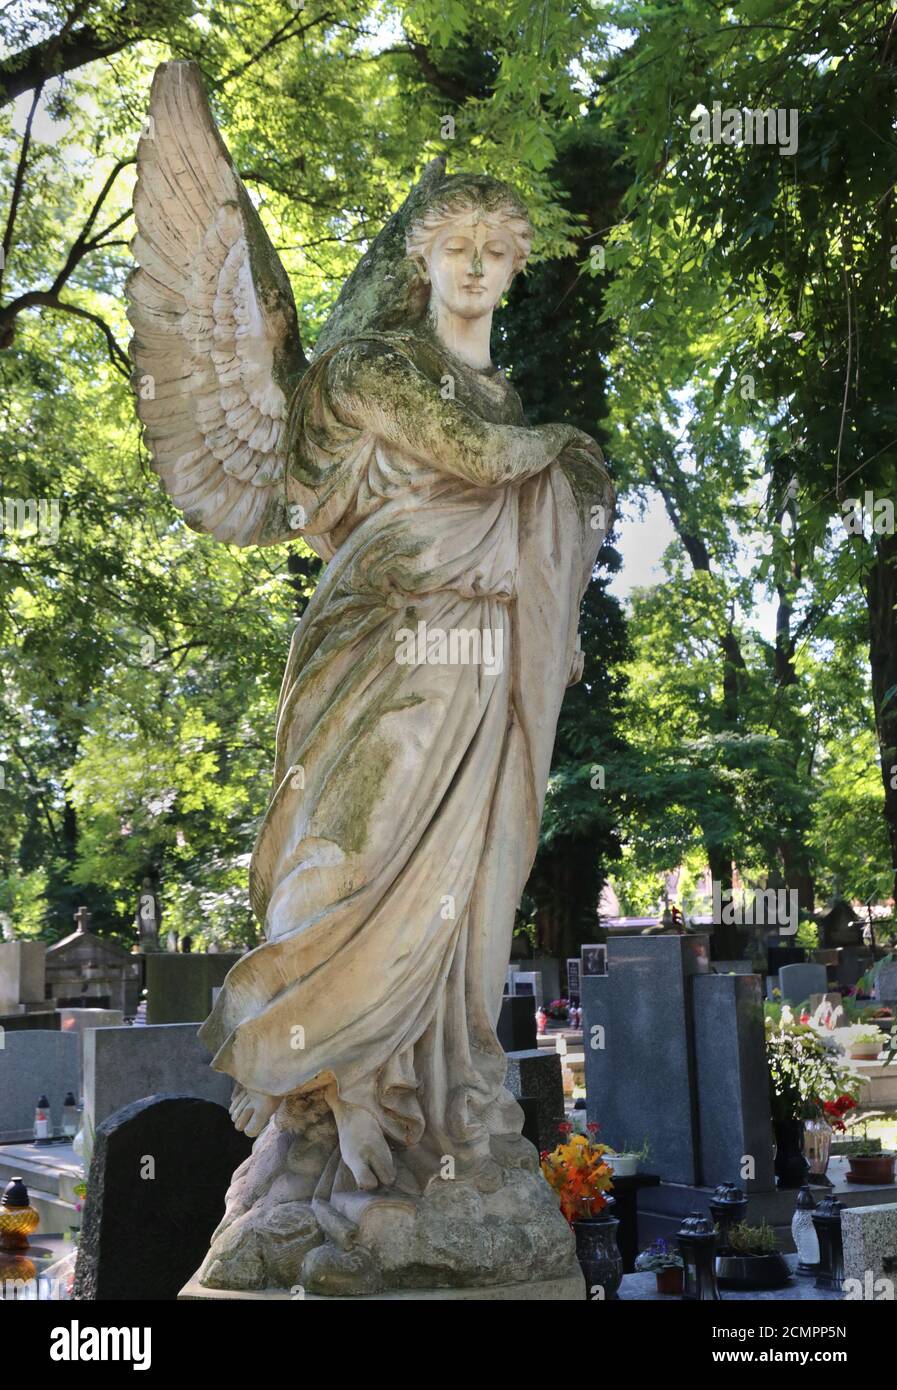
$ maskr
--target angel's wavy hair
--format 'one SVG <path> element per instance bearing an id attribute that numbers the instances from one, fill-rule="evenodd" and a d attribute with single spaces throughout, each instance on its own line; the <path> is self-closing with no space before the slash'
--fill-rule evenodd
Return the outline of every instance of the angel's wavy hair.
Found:
<path id="1" fill-rule="evenodd" d="M 491 228 L 502 229 L 510 236 L 514 249 L 514 274 L 524 267 L 531 251 L 534 231 L 524 204 L 511 186 L 486 176 L 461 174 L 445 180 L 435 196 L 409 226 L 405 238 L 406 255 L 411 258 L 425 258 L 436 236 L 444 226 L 469 213 Z"/>

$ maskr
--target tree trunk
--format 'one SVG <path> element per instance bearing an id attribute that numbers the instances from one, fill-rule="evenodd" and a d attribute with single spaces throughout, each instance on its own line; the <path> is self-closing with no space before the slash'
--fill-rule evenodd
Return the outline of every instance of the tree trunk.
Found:
<path id="1" fill-rule="evenodd" d="M 891 866 L 894 873 L 892 892 L 897 897 L 897 774 L 897 612 L 897 536 L 876 537 L 876 557 L 867 579 L 867 599 L 869 618 L 869 647 L 872 692 L 884 792 L 884 812 L 891 850 Z"/>

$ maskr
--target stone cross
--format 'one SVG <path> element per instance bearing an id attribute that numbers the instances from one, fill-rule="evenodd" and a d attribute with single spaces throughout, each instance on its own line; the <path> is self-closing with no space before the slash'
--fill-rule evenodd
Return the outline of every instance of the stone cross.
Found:
<path id="1" fill-rule="evenodd" d="M 77 932 L 82 933 L 87 931 L 91 920 L 92 915 L 86 906 L 80 906 L 74 916 Z"/>

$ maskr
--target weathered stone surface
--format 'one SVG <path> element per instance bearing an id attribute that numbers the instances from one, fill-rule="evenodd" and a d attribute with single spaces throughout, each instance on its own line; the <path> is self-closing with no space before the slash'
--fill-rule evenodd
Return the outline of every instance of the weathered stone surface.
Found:
<path id="1" fill-rule="evenodd" d="M 140 140 L 135 207 L 139 268 L 129 284 L 137 368 L 174 388 L 138 405 L 158 471 L 193 526 L 240 545 L 304 535 L 331 562 L 296 631 L 281 690 L 273 793 L 253 851 L 252 900 L 267 939 L 233 965 L 200 1032 L 219 1070 L 238 1082 L 231 1107 L 236 1127 L 255 1137 L 269 1125 L 292 1135 L 288 1148 L 268 1138 L 235 1182 L 204 1278 L 263 1280 L 289 1273 L 309 1233 L 307 1201 L 324 1238 L 304 1255 L 302 1282 L 330 1294 L 390 1285 L 494 1285 L 567 1266 L 572 1238 L 548 1187 L 536 1180 L 531 1213 L 520 1220 L 519 1176 L 536 1158 L 519 1136 L 521 1112 L 504 1086 L 505 1058 L 495 1032 L 517 906 L 535 853 L 558 716 L 566 687 L 583 674 L 577 631 L 581 600 L 613 511 L 613 491 L 597 445 L 573 425 L 528 425 L 514 386 L 490 361 L 492 312 L 528 257 L 534 232 L 518 193 L 497 179 L 472 173 L 449 176 L 436 160 L 358 263 L 306 364 L 288 280 L 214 125 L 195 66 L 174 62 L 156 72 L 151 99 L 153 138 Z M 177 436 L 197 443 L 186 464 Z M 150 971 L 182 965 L 150 957 Z M 202 393 L 177 386 L 201 375 Z"/>
<path id="2" fill-rule="evenodd" d="M 223 1209 L 225 1193 L 235 1166 L 245 1158 L 250 1143 L 233 1129 L 226 1108 L 191 1096 L 170 1095 L 145 1098 L 118 1111 L 98 1126 L 90 1170 L 73 1294 L 74 1299 L 121 1300 L 173 1299 L 201 1261 Z"/>

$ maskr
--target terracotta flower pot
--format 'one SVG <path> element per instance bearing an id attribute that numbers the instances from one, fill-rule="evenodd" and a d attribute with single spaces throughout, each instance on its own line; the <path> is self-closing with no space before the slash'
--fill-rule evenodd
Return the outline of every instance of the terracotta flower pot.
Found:
<path id="1" fill-rule="evenodd" d="M 677 1265 L 665 1269 L 656 1271 L 656 1285 L 658 1294 L 681 1295 L 683 1290 L 683 1269 Z"/>
<path id="2" fill-rule="evenodd" d="M 887 1185 L 894 1183 L 894 1166 L 897 1155 L 885 1153 L 869 1155 L 849 1155 L 849 1169 L 847 1180 L 854 1183 Z"/>

